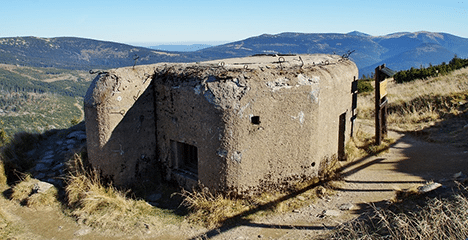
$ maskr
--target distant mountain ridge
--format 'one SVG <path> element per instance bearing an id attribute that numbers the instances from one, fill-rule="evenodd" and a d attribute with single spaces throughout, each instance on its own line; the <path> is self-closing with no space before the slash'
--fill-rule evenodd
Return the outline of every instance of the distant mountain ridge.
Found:
<path id="1" fill-rule="evenodd" d="M 277 53 L 306 54 L 322 53 L 343 55 L 349 51 L 355 50 L 350 57 L 357 65 L 361 74 L 371 74 L 376 66 L 386 62 L 388 67 L 397 70 L 401 70 L 433 64 L 434 65 L 449 61 L 456 55 L 462 58 L 468 58 L 468 39 L 445 33 L 421 32 L 406 32 L 394 33 L 383 36 L 372 36 L 358 31 L 354 31 L 346 34 L 334 33 L 299 33 L 289 32 L 271 35 L 265 34 L 226 44 L 206 48 L 191 52 L 182 52 L 164 51 L 112 42 L 99 41 L 88 39 L 67 37 L 51 38 L 24 37 L 8 38 L 0 38 L 0 63 L 42 67 L 51 67 L 87 70 L 97 68 L 102 69 L 144 64 L 150 64 L 160 62 L 192 62 L 237 57 L 242 57 L 264 53 Z"/>

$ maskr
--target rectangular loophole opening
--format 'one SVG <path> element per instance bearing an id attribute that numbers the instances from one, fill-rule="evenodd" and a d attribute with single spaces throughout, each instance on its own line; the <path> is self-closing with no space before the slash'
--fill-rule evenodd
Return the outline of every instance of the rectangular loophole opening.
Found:
<path id="1" fill-rule="evenodd" d="M 251 119 L 251 123 L 257 125 L 258 125 L 262 122 L 260 122 L 260 117 L 258 116 L 252 116 Z"/>
<path id="2" fill-rule="evenodd" d="M 198 147 L 184 143 L 171 140 L 171 145 L 173 165 L 176 169 L 181 170 L 187 171 L 193 174 L 198 175 Z"/>

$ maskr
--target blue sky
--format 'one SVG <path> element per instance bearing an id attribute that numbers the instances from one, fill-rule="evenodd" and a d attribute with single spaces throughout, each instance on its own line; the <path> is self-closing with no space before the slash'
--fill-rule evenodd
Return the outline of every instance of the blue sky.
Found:
<path id="1" fill-rule="evenodd" d="M 210 1 L 200 0 L 193 1 L 187 0 L 153 1 L 149 0 L 93 0 L 68 1 L 64 0 L 3 0 L 0 4 L 0 37 L 32 36 L 47 37 L 72 36 L 140 45 L 231 42 L 266 33 L 273 34 L 284 32 L 325 33 L 346 33 L 356 30 L 376 36 L 405 31 L 411 32 L 418 31 L 444 32 L 468 38 L 468 1 L 434 0 L 418 1 L 420 0 L 392 1 L 366 0 L 349 1 L 327 0 L 316 1 L 304 0 L 261 1 L 227 0 Z"/>

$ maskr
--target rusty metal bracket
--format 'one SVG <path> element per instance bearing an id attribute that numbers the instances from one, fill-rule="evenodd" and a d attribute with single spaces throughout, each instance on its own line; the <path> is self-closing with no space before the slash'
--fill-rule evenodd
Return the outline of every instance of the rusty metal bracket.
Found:
<path id="1" fill-rule="evenodd" d="M 89 74 L 98 74 L 99 75 L 104 74 L 108 75 L 109 73 L 110 72 L 102 71 L 97 71 L 89 70 Z"/>
<path id="2" fill-rule="evenodd" d="M 140 89 L 137 94 L 134 96 L 133 97 L 134 100 L 137 101 L 140 95 L 141 91 Z"/>
<path id="3" fill-rule="evenodd" d="M 147 73 L 145 73 L 144 76 L 147 77 L 143 80 L 143 84 L 145 84 L 147 80 L 151 78 L 151 75 Z"/>
<path id="4" fill-rule="evenodd" d="M 349 49 L 348 52 L 342 55 L 342 59 L 349 59 L 350 55 L 354 52 L 356 51 L 354 50 L 350 51 Z"/>
<path id="5" fill-rule="evenodd" d="M 122 116 L 125 115 L 126 112 L 127 111 L 123 109 L 118 112 L 109 112 L 112 114 L 121 114 Z"/>
<path id="6" fill-rule="evenodd" d="M 134 69 L 138 59 L 139 59 L 139 57 L 136 53 L 133 58 L 134 62 L 133 69 Z"/>
<path id="7" fill-rule="evenodd" d="M 282 62 L 283 64 L 285 61 L 284 57 L 279 57 L 278 60 L 278 62 L 280 65 L 281 70 L 283 70 Z"/>
<path id="8" fill-rule="evenodd" d="M 301 61 L 301 65 L 300 68 L 302 69 L 304 65 L 304 61 L 302 60 L 301 56 L 298 56 L 300 61 Z"/>

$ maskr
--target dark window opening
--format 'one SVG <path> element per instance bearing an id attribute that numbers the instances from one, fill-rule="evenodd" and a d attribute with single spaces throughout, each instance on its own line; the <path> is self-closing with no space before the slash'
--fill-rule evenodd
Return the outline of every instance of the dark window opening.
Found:
<path id="1" fill-rule="evenodd" d="M 260 122 L 260 117 L 258 116 L 252 116 L 251 119 L 251 123 L 254 124 L 258 125 L 262 122 Z"/>
<path id="2" fill-rule="evenodd" d="M 180 170 L 184 170 L 194 174 L 198 174 L 198 150 L 195 146 L 171 140 L 171 145 L 173 157 L 173 166 L 176 168 Z"/>

